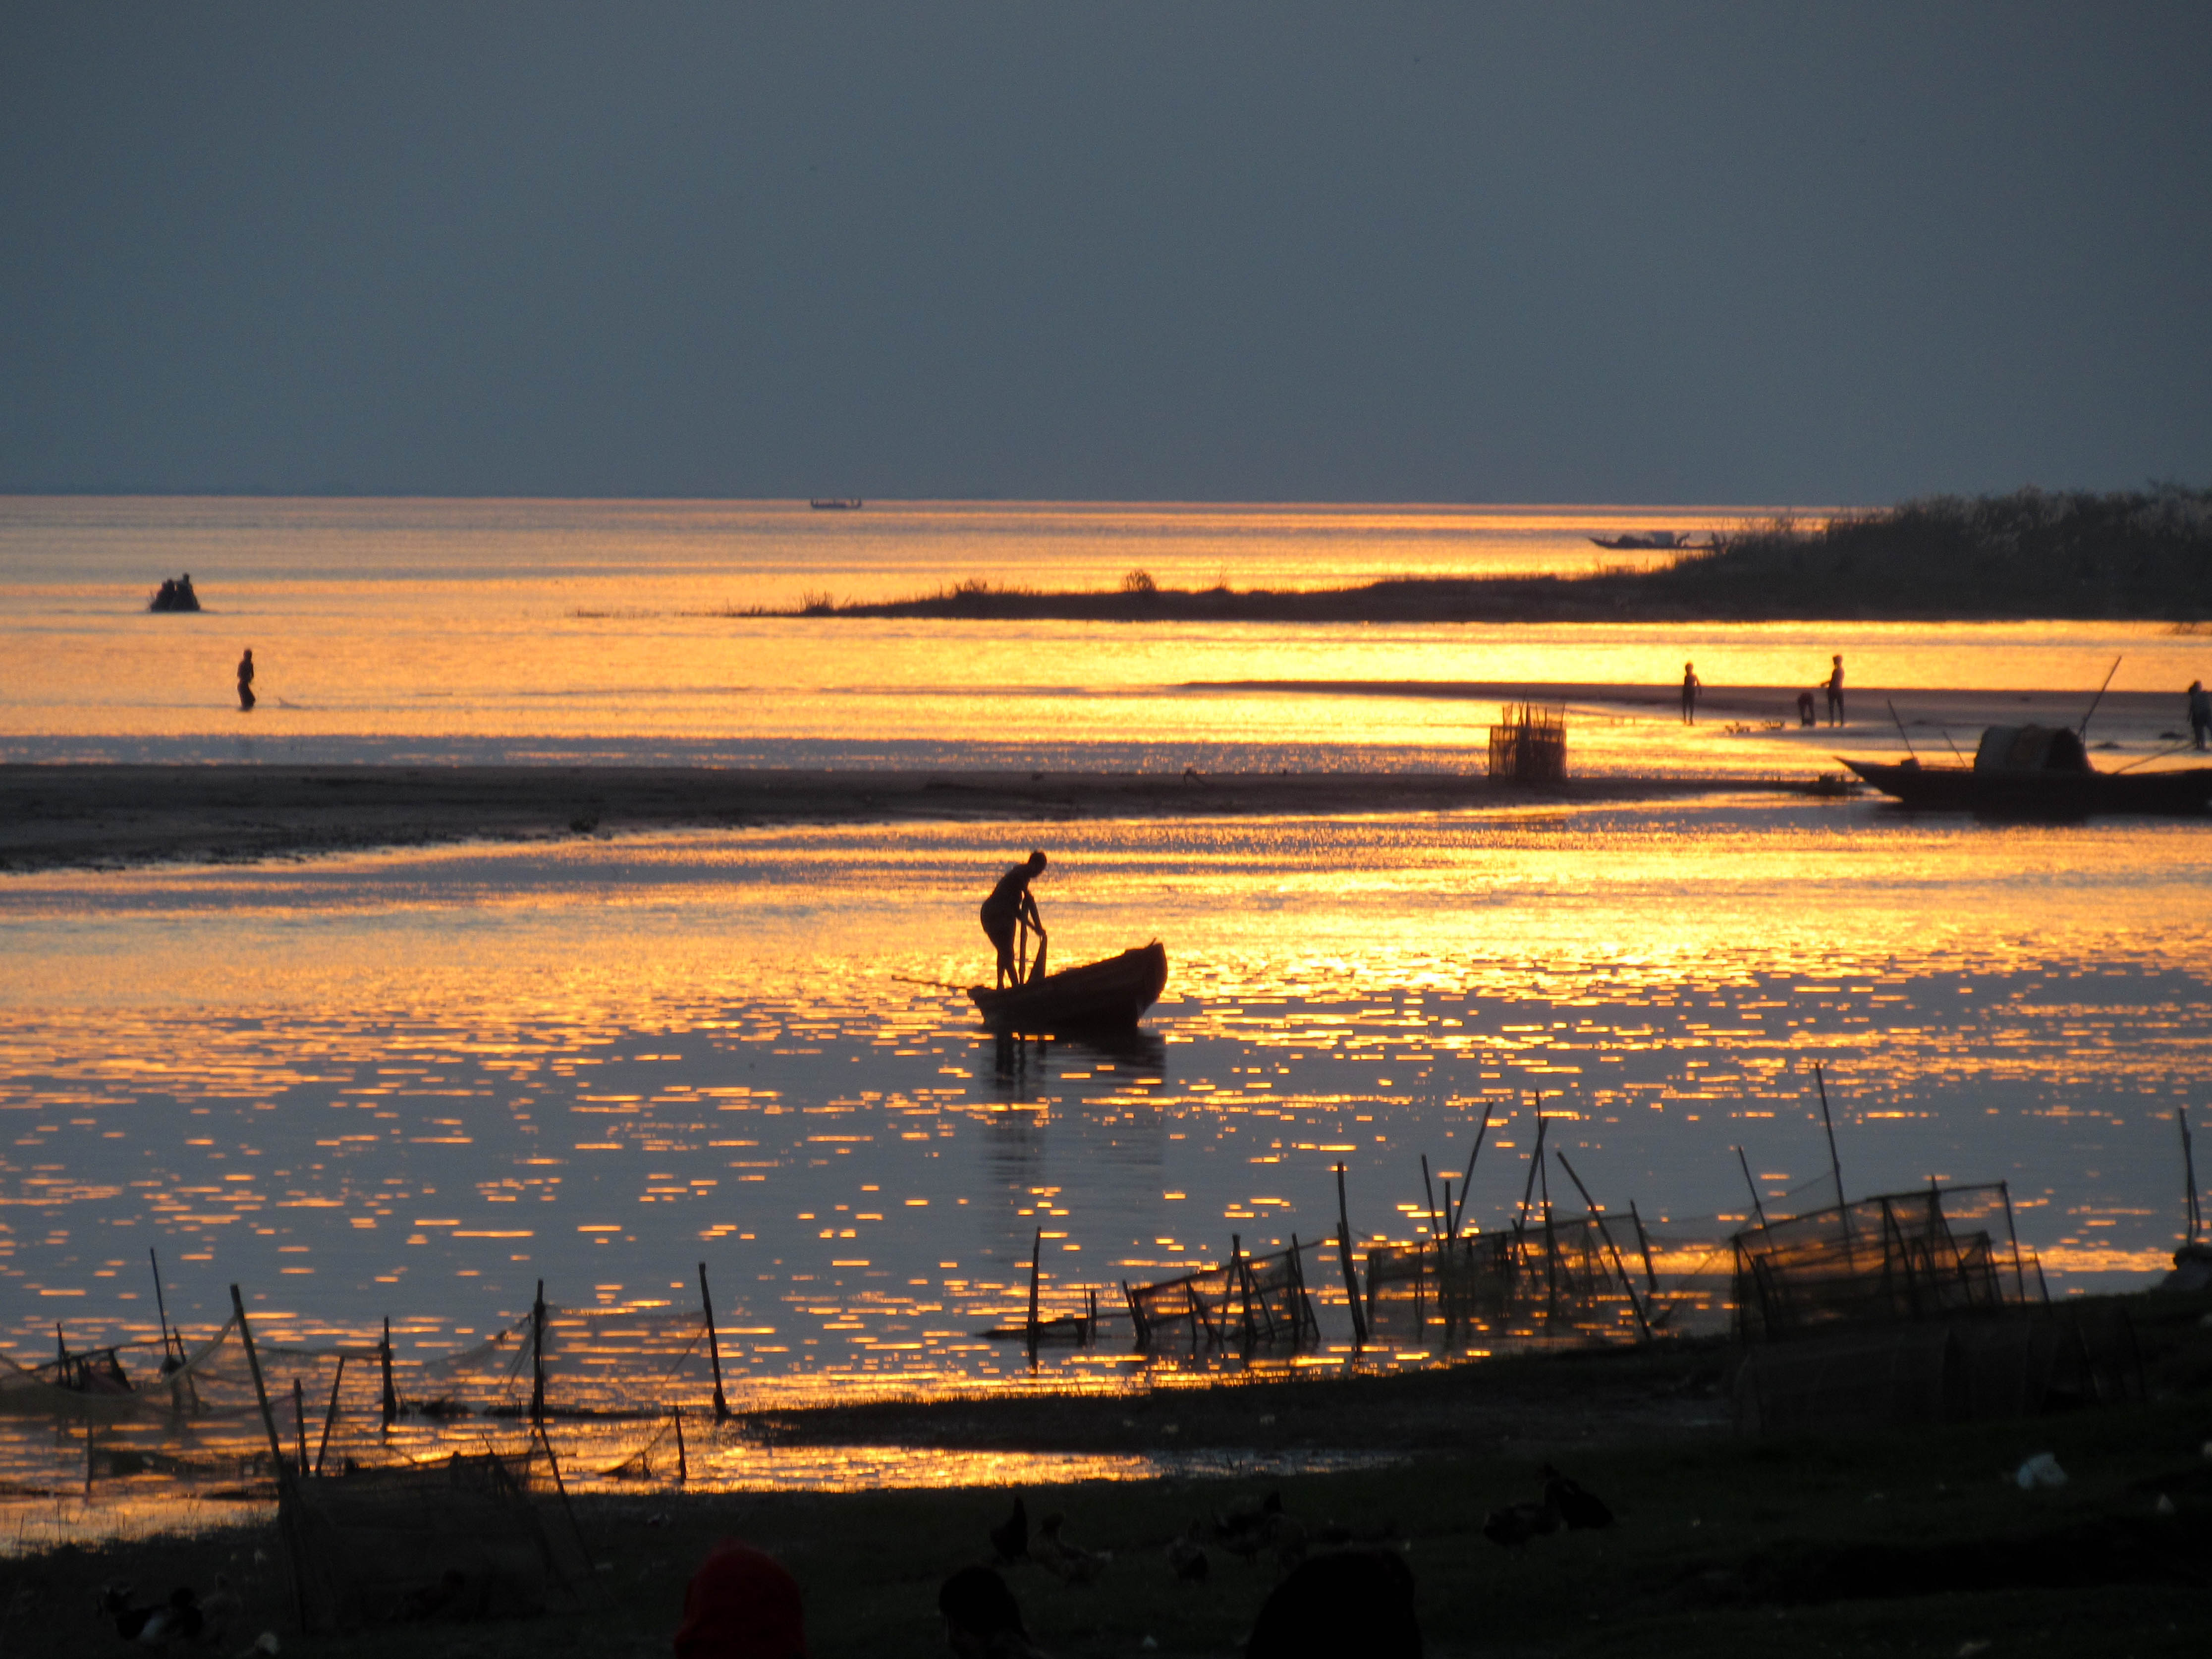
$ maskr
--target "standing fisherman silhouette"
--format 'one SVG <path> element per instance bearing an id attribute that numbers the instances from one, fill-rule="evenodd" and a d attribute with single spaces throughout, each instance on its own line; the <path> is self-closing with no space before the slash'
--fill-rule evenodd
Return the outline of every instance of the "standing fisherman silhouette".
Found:
<path id="1" fill-rule="evenodd" d="M 1046 867 L 1046 854 L 1041 851 L 1032 851 L 1024 863 L 1011 867 L 1000 877 L 981 908 L 981 924 L 997 951 L 997 987 L 1003 989 L 1010 978 L 1018 985 L 1043 975 L 1047 935 L 1029 885 Z M 1017 931 L 1024 927 L 1034 928 L 1039 940 L 1037 955 L 1026 976 L 1016 952 Z"/>
<path id="2" fill-rule="evenodd" d="M 2201 680 L 2192 681 L 2187 695 L 2187 710 L 2194 748 L 2200 752 L 2207 748 L 2208 737 L 2212 737 L 2212 693 L 2209 695 Z"/>
<path id="3" fill-rule="evenodd" d="M 1693 664 L 1686 661 L 1685 672 L 1680 690 L 1683 723 L 1694 723 L 1696 700 L 1702 684 L 1694 672 Z"/>
<path id="4" fill-rule="evenodd" d="M 1839 726 L 1845 722 L 1844 687 L 1844 675 L 1841 654 L 1832 656 L 1832 673 L 1825 684 L 1828 722 L 1831 726 Z"/>
<path id="5" fill-rule="evenodd" d="M 252 688 L 255 671 L 251 647 L 245 650 L 237 669 L 237 688 L 241 711 L 250 711 L 255 707 L 256 699 Z"/>

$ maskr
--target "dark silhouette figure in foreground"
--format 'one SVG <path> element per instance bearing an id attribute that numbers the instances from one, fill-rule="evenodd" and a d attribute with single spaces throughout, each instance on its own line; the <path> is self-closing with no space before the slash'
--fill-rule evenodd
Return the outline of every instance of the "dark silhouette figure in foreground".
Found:
<path id="1" fill-rule="evenodd" d="M 717 1540 L 686 1588 L 682 1622 L 672 1643 L 677 1659 L 806 1659 L 801 1594 L 797 1582 L 785 1567 L 768 1554 L 736 1539 L 726 1537 Z"/>
<path id="2" fill-rule="evenodd" d="M 1814 699 L 1811 690 L 1803 690 L 1797 695 L 1796 702 L 1800 726 L 1803 728 L 1814 727 L 1817 724 Z"/>
<path id="3" fill-rule="evenodd" d="M 1831 726 L 1839 726 L 1845 723 L 1844 673 L 1841 654 L 1832 656 L 1832 672 L 1825 684 L 1828 722 Z"/>
<path id="4" fill-rule="evenodd" d="M 963 1659 L 1044 1659 L 1030 1643 L 1017 1603 L 1001 1575 L 989 1567 L 970 1566 L 953 1574 L 940 1588 L 939 1605 L 951 1651 Z"/>
<path id="5" fill-rule="evenodd" d="M 1694 723 L 1696 701 L 1702 684 L 1694 672 L 1693 664 L 1686 661 L 1684 676 L 1680 690 L 1682 717 L 1684 723 Z"/>
<path id="6" fill-rule="evenodd" d="M 1376 1551 L 1346 1551 L 1313 1556 L 1291 1571 L 1270 1595 L 1260 1611 L 1246 1649 L 1246 1659 L 1419 1659 L 1424 1649 L 1414 1607 L 1414 1580 L 1410 1570 L 1398 1553 Z"/>
<path id="7" fill-rule="evenodd" d="M 2188 692 L 2187 711 L 2195 749 L 2200 752 L 2207 749 L 2209 738 L 2212 738 L 2212 693 L 2208 693 L 2201 680 L 2192 681 Z"/>
<path id="8" fill-rule="evenodd" d="M 1024 927 L 1034 929 L 1038 938 L 1038 955 L 1026 975 L 1027 979 L 1043 976 L 1047 935 L 1029 885 L 1046 867 L 1046 854 L 1041 851 L 1032 851 L 1024 863 L 1008 869 L 998 881 L 981 908 L 981 926 L 996 950 L 997 987 L 1003 989 L 1010 979 L 1016 984 L 1024 983 L 1025 976 L 1016 951 L 1017 930 Z"/>
<path id="9" fill-rule="evenodd" d="M 238 694 L 241 711 L 250 711 L 254 708 L 257 701 L 252 687 L 255 673 L 252 651 L 248 647 L 242 655 L 236 672 Z"/>

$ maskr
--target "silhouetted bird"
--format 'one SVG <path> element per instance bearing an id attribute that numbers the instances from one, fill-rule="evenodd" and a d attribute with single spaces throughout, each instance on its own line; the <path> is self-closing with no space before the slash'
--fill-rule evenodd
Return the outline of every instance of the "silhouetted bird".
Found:
<path id="1" fill-rule="evenodd" d="M 1540 1471 L 1545 1480 L 1545 1502 L 1570 1529 L 1601 1528 L 1611 1525 L 1615 1518 L 1607 1505 L 1547 1462 Z"/>
<path id="2" fill-rule="evenodd" d="M 1533 1537 L 1557 1531 L 1560 1522 L 1556 1512 L 1547 1504 L 1521 1503 L 1488 1512 L 1480 1528 L 1484 1537 L 1499 1547 L 1516 1551 L 1524 1548 Z"/>
<path id="3" fill-rule="evenodd" d="M 160 1646 L 172 1640 L 192 1641 L 199 1636 L 204 1623 L 196 1595 L 188 1586 L 174 1589 L 166 1603 L 147 1607 L 131 1607 L 130 1588 L 125 1585 L 104 1589 L 98 1601 L 100 1612 L 112 1618 L 118 1635 L 125 1640 Z"/>
<path id="4" fill-rule="evenodd" d="M 1279 1584 L 1262 1606 L 1244 1651 L 1250 1659 L 1419 1659 L 1424 1648 L 1414 1610 L 1414 1581 L 1408 1565 L 1395 1553 L 1348 1551 L 1316 1556 L 1297 1566 Z"/>
<path id="5" fill-rule="evenodd" d="M 989 1529 L 989 1539 L 997 1558 L 1006 1563 L 1029 1558 L 1029 1527 L 1024 1502 L 1018 1492 L 1014 1497 L 1012 1514 L 1006 1522 Z"/>
<path id="6" fill-rule="evenodd" d="M 1030 1558 L 1064 1582 L 1075 1584 L 1088 1583 L 1096 1578 L 1112 1558 L 1110 1553 L 1085 1551 L 1060 1537 L 1065 1517 L 1057 1511 L 1045 1516 L 1040 1522 L 1039 1534 L 1030 1548 Z"/>
<path id="7" fill-rule="evenodd" d="M 1176 1577 L 1180 1581 L 1194 1583 L 1205 1581 L 1209 1571 L 1209 1560 L 1200 1541 L 1203 1527 L 1202 1521 L 1194 1519 L 1183 1534 L 1170 1541 L 1166 1549 L 1166 1559 Z"/>

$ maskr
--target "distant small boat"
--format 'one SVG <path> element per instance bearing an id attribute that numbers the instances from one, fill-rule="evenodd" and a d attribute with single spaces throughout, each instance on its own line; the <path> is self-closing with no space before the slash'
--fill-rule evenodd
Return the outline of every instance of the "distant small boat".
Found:
<path id="1" fill-rule="evenodd" d="M 1157 940 L 1110 958 L 1054 973 L 1018 986 L 994 989 L 978 985 L 969 988 L 969 995 L 986 1023 L 998 1030 L 1050 1036 L 1063 1031 L 1097 1031 L 1131 1027 L 1156 1003 L 1166 982 L 1168 966 L 1164 947 Z"/>
<path id="2" fill-rule="evenodd" d="M 813 498 L 810 500 L 810 507 L 816 510 L 859 510 L 865 505 L 862 498 L 854 497 L 850 498 Z"/>
<path id="3" fill-rule="evenodd" d="M 1972 765 L 1923 765 L 1916 758 L 1889 763 L 1838 759 L 1875 788 L 1913 809 L 1966 811 L 2001 816 L 2075 817 L 2103 813 L 2201 814 L 2212 800 L 2212 768 L 2174 769 L 2159 771 L 2105 773 L 2094 769 L 2079 736 L 2072 730 L 2032 726 L 1990 727 L 1984 732 Z"/>
<path id="4" fill-rule="evenodd" d="M 147 605 L 150 612 L 196 612 L 202 609 L 188 574 L 179 580 L 165 579 Z"/>
<path id="5" fill-rule="evenodd" d="M 1709 540 L 1694 539 L 1687 534 L 1668 531 L 1653 531 L 1641 533 L 1631 532 L 1613 538 L 1590 537 L 1590 541 L 1602 548 L 1616 550 L 1681 550 L 1711 545 Z"/>

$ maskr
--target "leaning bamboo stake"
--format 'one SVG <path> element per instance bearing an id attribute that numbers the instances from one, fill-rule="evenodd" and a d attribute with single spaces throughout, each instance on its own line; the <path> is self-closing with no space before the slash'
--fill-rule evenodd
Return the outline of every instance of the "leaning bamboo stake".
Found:
<path id="1" fill-rule="evenodd" d="M 1358 1273 L 1352 1247 L 1346 1195 L 1346 1167 L 1340 1161 L 1335 1167 L 1340 1214 L 1338 1233 L 1340 1261 L 1346 1284 L 1349 1310 L 1353 1328 L 1355 1352 L 1364 1347 L 1368 1331 L 1364 1314 Z"/>
<path id="2" fill-rule="evenodd" d="M 337 1414 L 343 1372 L 348 1355 L 341 1353 L 333 1379 L 325 1421 L 313 1466 L 313 1474 L 319 1477 Z"/>
<path id="3" fill-rule="evenodd" d="M 248 1360 L 260 1413 L 266 1431 L 280 1504 L 280 1528 L 284 1534 L 297 1620 L 303 1629 L 309 1624 L 304 1565 L 297 1519 L 298 1498 L 281 1443 L 239 1285 L 230 1286 L 235 1316 Z M 287 1525 L 285 1516 L 295 1517 Z"/>
<path id="4" fill-rule="evenodd" d="M 1451 1234 L 1455 1237 L 1459 1231 L 1477 1160 L 1490 1123 L 1494 1103 L 1486 1099 L 1483 1115 L 1462 1182 L 1458 1212 L 1453 1218 Z"/>
<path id="5" fill-rule="evenodd" d="M 1647 1340 L 1651 1337 L 1651 1328 L 1618 1248 L 1611 1236 L 1601 1211 L 1574 1170 L 1565 1152 L 1555 1153 L 1588 1207 L 1612 1256 L 1613 1264 L 1637 1319 L 1643 1338 Z"/>
<path id="6" fill-rule="evenodd" d="M 1029 1358 L 1035 1362 L 1039 1340 L 1039 1301 L 1041 1267 L 1042 1228 L 1038 1226 L 1034 1234 L 1025 1334 Z"/>
<path id="7" fill-rule="evenodd" d="M 718 1335 L 708 1287 L 706 1264 L 702 1261 L 697 1264 L 702 1306 L 706 1323 L 714 1383 L 713 1402 L 717 1423 L 726 1422 L 732 1414 L 726 1403 L 719 1350 Z"/>
<path id="8" fill-rule="evenodd" d="M 381 1370 L 381 1410 L 384 1428 L 387 1432 L 398 1415 L 398 1405 L 392 1376 L 392 1355 L 388 1315 L 383 1318 L 382 1335 L 379 1349 Z"/>
<path id="9" fill-rule="evenodd" d="M 674 1407 L 674 1425 L 678 1455 L 678 1481 L 679 1485 L 688 1485 L 688 1460 L 683 1427 L 683 1411 L 680 1403 Z"/>

